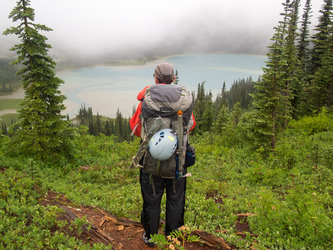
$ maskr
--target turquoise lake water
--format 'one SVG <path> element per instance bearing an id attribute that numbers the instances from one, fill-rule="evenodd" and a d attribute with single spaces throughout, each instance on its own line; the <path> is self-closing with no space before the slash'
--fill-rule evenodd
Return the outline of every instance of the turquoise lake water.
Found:
<path id="1" fill-rule="evenodd" d="M 59 72 L 57 76 L 66 82 L 61 87 L 62 93 L 68 97 L 65 103 L 67 108 L 66 112 L 72 117 L 76 115 L 82 103 L 93 109 L 93 113 L 111 117 L 115 117 L 118 107 L 125 118 L 132 114 L 133 107 L 138 105 L 136 98 L 139 91 L 145 86 L 154 84 L 153 74 L 155 66 L 162 61 L 150 62 L 145 65 L 133 66 L 97 66 Z M 255 82 L 262 73 L 262 69 L 265 65 L 266 56 L 225 54 L 191 54 L 169 57 L 165 61 L 171 63 L 178 72 L 179 80 L 179 84 L 184 85 L 191 91 L 196 91 L 199 83 L 205 82 L 205 91 L 211 91 L 215 95 L 221 91 L 224 80 L 228 90 L 235 80 L 251 77 Z"/>

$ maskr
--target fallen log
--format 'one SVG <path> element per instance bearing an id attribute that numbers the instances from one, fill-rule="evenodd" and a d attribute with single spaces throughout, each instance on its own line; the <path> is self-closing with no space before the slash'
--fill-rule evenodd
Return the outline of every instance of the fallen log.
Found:
<path id="1" fill-rule="evenodd" d="M 248 213 L 242 213 L 235 215 L 239 218 L 247 218 L 249 216 L 256 216 L 256 214 Z"/>
<path id="2" fill-rule="evenodd" d="M 243 236 L 247 236 L 247 234 L 246 233 L 238 232 L 237 231 L 236 235 Z M 250 237 L 258 237 L 258 234 L 250 234 Z"/>
<path id="3" fill-rule="evenodd" d="M 229 246 L 223 239 L 209 233 L 204 231 L 194 230 L 193 232 L 192 230 L 192 235 L 196 235 L 200 237 L 200 239 L 198 239 L 204 243 L 202 244 L 204 244 L 210 247 L 220 247 L 220 249 L 226 250 L 230 250 L 231 248 Z"/>
<path id="4" fill-rule="evenodd" d="M 88 223 L 80 227 L 82 231 L 81 235 L 86 238 L 90 239 L 95 243 L 100 243 L 106 245 L 111 245 L 114 240 L 114 239 L 94 225 L 93 224 L 89 224 L 89 226 Z M 74 213 L 62 205 L 56 202 L 52 202 L 54 203 L 65 211 L 59 217 L 60 219 L 64 219 L 70 223 L 79 217 Z M 90 227 L 89 229 L 87 228 Z"/>

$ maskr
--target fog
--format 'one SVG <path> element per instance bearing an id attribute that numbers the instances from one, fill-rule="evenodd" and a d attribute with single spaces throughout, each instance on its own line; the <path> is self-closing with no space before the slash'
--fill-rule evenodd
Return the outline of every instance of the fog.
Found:
<path id="1" fill-rule="evenodd" d="M 136 56 L 163 55 L 180 53 L 201 52 L 215 52 L 261 54 L 266 53 L 266 47 L 269 43 L 274 31 L 273 29 L 281 18 L 280 14 L 283 10 L 282 1 L 278 0 L 180 0 L 159 1 L 155 0 L 93 0 L 31 0 L 31 6 L 35 11 L 35 22 L 54 29 L 47 33 L 48 43 L 52 45 L 54 49 L 71 55 L 94 56 L 112 55 L 116 57 L 120 56 L 130 58 Z M 11 26 L 17 26 L 7 17 L 16 4 L 15 0 L 0 0 L 0 32 Z M 313 14 L 312 25 L 317 23 L 318 12 L 324 0 L 313 0 L 312 7 Z M 13 36 L 2 36 L 0 38 L 0 49 L 7 49 L 13 42 Z M 302 15 L 303 11 L 303 5 L 300 9 Z"/>

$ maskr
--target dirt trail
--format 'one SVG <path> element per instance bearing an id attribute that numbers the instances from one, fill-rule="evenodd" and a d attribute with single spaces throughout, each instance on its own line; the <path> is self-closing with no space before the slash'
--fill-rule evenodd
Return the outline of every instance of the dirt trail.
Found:
<path id="1" fill-rule="evenodd" d="M 70 221 L 78 217 L 87 216 L 87 219 L 92 225 L 91 229 L 82 228 L 82 232 L 79 237 L 85 244 L 93 244 L 97 242 L 107 245 L 112 245 L 112 248 L 117 250 L 128 249 L 134 250 L 151 249 L 145 245 L 142 239 L 143 229 L 140 222 L 139 222 L 124 218 L 118 218 L 109 212 L 100 208 L 92 206 L 74 206 L 65 196 L 49 191 L 41 203 L 46 206 L 49 205 L 53 206 L 55 205 L 63 208 L 65 212 L 58 219 Z M 223 239 L 203 231 L 194 230 L 192 234 L 198 235 L 203 243 L 185 243 L 185 249 L 195 250 L 202 249 L 237 249 L 233 246 L 229 246 Z M 76 232 L 64 229 L 62 229 L 67 235 L 76 236 Z"/>

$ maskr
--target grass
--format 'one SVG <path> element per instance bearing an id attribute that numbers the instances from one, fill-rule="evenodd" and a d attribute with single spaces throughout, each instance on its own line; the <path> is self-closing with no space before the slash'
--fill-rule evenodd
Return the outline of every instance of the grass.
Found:
<path id="1" fill-rule="evenodd" d="M 209 231 L 241 249 L 333 249 L 333 188 L 331 184 L 333 177 L 333 130 L 322 121 L 331 120 L 331 116 L 324 115 L 303 119 L 293 124 L 294 129 L 289 129 L 280 134 L 274 154 L 265 156 L 261 148 L 254 152 L 236 145 L 227 146 L 225 137 L 206 135 L 191 137 L 191 143 L 196 149 L 196 164 L 188 170 L 194 175 L 187 180 L 185 221 L 188 228 Z M 119 217 L 126 217 L 139 221 L 142 204 L 139 181 L 139 170 L 128 170 L 131 157 L 135 154 L 139 143 L 139 139 L 129 143 L 116 143 L 115 137 L 83 135 L 81 130 L 81 136 L 77 138 L 75 158 L 78 162 L 74 165 L 64 162 L 57 162 L 58 166 L 47 166 L 42 162 L 16 156 L 12 158 L 6 156 L 6 143 L 10 138 L 0 136 L 0 168 L 7 169 L 0 180 L 0 221 L 3 216 L 3 230 L 0 223 L 0 250 L 2 236 L 10 244 L 18 244 L 19 240 L 26 240 L 22 235 L 32 228 L 34 234 L 29 237 L 30 243 L 49 242 L 53 245 L 43 247 L 55 248 L 60 246 L 73 247 L 72 243 L 63 237 L 60 243 L 56 243 L 54 237 L 41 233 L 44 225 L 53 225 L 58 223 L 54 218 L 48 219 L 48 212 L 34 205 L 47 189 L 64 195 L 75 204 L 92 205 L 105 209 Z M 255 214 L 247 219 L 252 232 L 259 235 L 254 239 L 249 236 L 242 240 L 234 231 L 235 222 L 239 213 Z M 165 218 L 165 195 L 163 197 L 161 217 Z M 32 203 L 27 197 L 35 197 Z M 44 216 L 36 216 L 37 212 Z M 2 205 L 7 210 L 1 210 Z M 30 218 L 37 218 L 33 222 Z"/>
<path id="2" fill-rule="evenodd" d="M 18 114 L 16 113 L 9 113 L 11 114 L 7 114 L 0 116 L 0 125 L 2 121 L 4 123 L 7 125 L 10 125 L 11 124 L 13 120 L 17 120 L 17 118 Z"/>
<path id="3" fill-rule="evenodd" d="M 16 110 L 20 108 L 20 104 L 22 101 L 22 99 L 0 99 L 0 111 L 7 109 L 14 110 Z"/>

